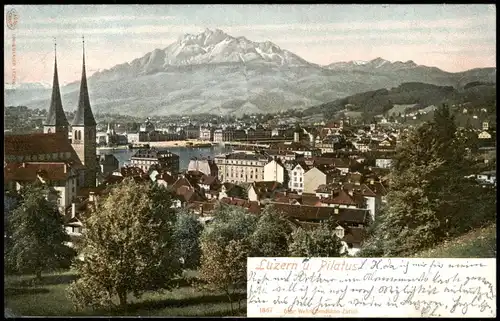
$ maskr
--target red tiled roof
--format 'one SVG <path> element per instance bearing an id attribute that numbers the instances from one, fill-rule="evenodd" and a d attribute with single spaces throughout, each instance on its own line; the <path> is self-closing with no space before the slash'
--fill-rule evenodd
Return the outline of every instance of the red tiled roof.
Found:
<path id="1" fill-rule="evenodd" d="M 221 202 L 230 205 L 243 207 L 248 209 L 251 213 L 255 214 L 259 214 L 261 210 L 260 206 L 258 202 L 245 200 L 236 198 L 231 198 L 225 197 L 221 199 Z"/>
<path id="2" fill-rule="evenodd" d="M 180 177 L 172 186 L 174 190 L 178 190 L 180 187 L 185 186 L 190 188 L 193 189 L 193 187 L 192 185 L 186 177 Z"/>
<path id="3" fill-rule="evenodd" d="M 262 198 L 271 197 L 274 192 L 283 185 L 278 182 L 274 181 L 259 181 L 252 183 L 252 184 L 256 193 L 259 198 Z"/>
<path id="4" fill-rule="evenodd" d="M 331 197 L 324 199 L 320 200 L 324 203 L 327 204 L 332 204 L 345 205 L 350 206 L 348 205 L 355 206 L 360 205 L 358 201 L 354 199 L 354 195 L 352 196 L 347 193 L 344 189 L 343 189 Z"/>
<path id="5" fill-rule="evenodd" d="M 298 200 L 302 198 L 302 196 L 296 193 L 287 193 L 287 195 L 289 198 L 296 199 Z"/>
<path id="6" fill-rule="evenodd" d="M 377 194 L 373 192 L 373 190 L 369 188 L 370 187 L 366 185 L 368 184 L 362 184 L 360 187 L 360 191 L 363 196 L 372 197 L 378 196 L 377 195 Z"/>
<path id="7" fill-rule="evenodd" d="M 273 203 L 274 208 L 286 216 L 305 221 L 308 220 L 324 220 L 333 217 L 340 223 L 347 223 L 364 224 L 369 214 L 369 211 L 365 209 L 333 208 L 324 206 L 320 207 L 301 205 L 296 205 Z M 334 213 L 337 209 L 338 213 Z"/>
<path id="8" fill-rule="evenodd" d="M 10 135 L 4 137 L 4 159 L 8 162 L 34 161 L 39 162 L 66 162 L 76 169 L 85 168 L 71 145 L 67 136 L 61 133 L 46 134 L 40 133 L 24 135 Z M 45 159 L 41 160 L 42 155 Z M 32 157 L 38 157 L 35 159 Z"/>
<path id="9" fill-rule="evenodd" d="M 315 206 L 320 206 L 321 204 L 320 198 L 315 195 L 304 195 L 303 193 L 302 198 L 302 205 Z"/>
<path id="10" fill-rule="evenodd" d="M 289 197 L 282 195 L 281 195 L 277 197 L 273 200 L 278 203 L 282 203 L 289 204 L 291 200 Z"/>
<path id="11" fill-rule="evenodd" d="M 199 201 L 192 201 L 185 207 L 191 209 L 196 209 L 203 215 L 212 213 L 215 210 L 217 203 L 214 199 L 214 201 L 209 201 L 205 202 Z"/>
<path id="12" fill-rule="evenodd" d="M 24 135 L 9 135 L 4 137 L 4 151 L 5 155 L 34 155 L 56 153 L 61 153 L 69 152 L 74 153 L 74 150 L 70 143 L 68 138 L 65 134 L 61 133 L 46 134 L 40 133 Z"/>
<path id="13" fill-rule="evenodd" d="M 211 185 L 216 181 L 216 177 L 212 176 L 203 175 L 201 178 L 200 183 L 206 185 Z"/>
<path id="14" fill-rule="evenodd" d="M 45 179 L 56 181 L 60 181 L 65 180 L 69 177 L 70 167 L 63 162 L 55 162 L 51 163 L 39 162 L 28 162 L 24 163 L 9 163 L 4 166 L 4 181 L 35 181 L 38 175 Z"/>
<path id="15" fill-rule="evenodd" d="M 375 182 L 372 184 L 368 184 L 368 185 L 373 192 L 380 196 L 386 196 L 388 192 L 385 186 L 380 182 Z"/>

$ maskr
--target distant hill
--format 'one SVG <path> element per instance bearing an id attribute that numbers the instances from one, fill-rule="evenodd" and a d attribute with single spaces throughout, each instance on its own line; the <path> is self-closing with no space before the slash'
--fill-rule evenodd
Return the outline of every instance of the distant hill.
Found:
<path id="1" fill-rule="evenodd" d="M 404 83 L 397 87 L 390 89 L 380 89 L 356 94 L 327 103 L 312 107 L 304 111 L 304 115 L 311 115 L 319 113 L 323 113 L 326 118 L 332 118 L 337 112 L 357 112 L 367 114 L 373 116 L 395 111 L 393 109 L 395 105 L 404 105 L 414 111 L 428 107 L 433 105 L 438 106 L 444 103 L 457 106 L 462 105 L 468 109 L 475 110 L 483 108 L 487 109 L 489 114 L 496 114 L 496 84 L 481 82 L 473 82 L 465 84 L 460 88 L 455 88 L 451 86 L 440 86 L 424 83 L 412 82 L 410 83 Z"/>

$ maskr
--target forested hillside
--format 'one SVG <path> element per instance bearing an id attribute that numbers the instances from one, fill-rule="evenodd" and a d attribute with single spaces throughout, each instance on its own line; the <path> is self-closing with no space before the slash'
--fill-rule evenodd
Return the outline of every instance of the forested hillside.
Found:
<path id="1" fill-rule="evenodd" d="M 462 105 L 471 111 L 478 110 L 482 108 L 486 108 L 488 114 L 496 114 L 496 85 L 494 84 L 479 82 L 473 82 L 466 84 L 463 88 L 459 89 L 449 86 L 439 86 L 422 83 L 413 82 L 411 83 L 404 83 L 397 87 L 390 89 L 381 89 L 357 94 L 306 109 L 304 115 L 310 115 L 321 113 L 328 119 L 333 118 L 335 114 L 341 111 L 348 112 L 359 112 L 363 113 L 364 117 L 370 118 L 376 115 L 383 114 L 392 109 L 394 105 L 406 105 L 417 104 L 411 109 L 416 110 L 421 109 L 431 105 L 438 106 L 444 103 L 457 107 Z"/>

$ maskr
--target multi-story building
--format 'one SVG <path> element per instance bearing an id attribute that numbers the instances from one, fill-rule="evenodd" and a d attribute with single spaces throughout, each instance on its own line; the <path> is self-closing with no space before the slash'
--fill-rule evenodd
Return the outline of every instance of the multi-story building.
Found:
<path id="1" fill-rule="evenodd" d="M 271 160 L 266 156 L 257 154 L 237 153 L 231 153 L 233 154 L 219 155 L 214 158 L 219 170 L 219 178 L 221 182 L 241 183 L 246 182 L 264 181 L 264 166 Z"/>
<path id="2" fill-rule="evenodd" d="M 199 172 L 207 176 L 211 176 L 216 177 L 218 176 L 218 168 L 216 163 L 211 159 L 207 159 L 203 158 L 199 159 L 195 157 L 189 161 L 187 172 Z"/>
<path id="3" fill-rule="evenodd" d="M 170 152 L 166 150 L 159 150 L 155 148 L 148 149 L 140 149 L 131 157 L 130 162 L 132 166 L 138 167 L 147 172 L 152 165 L 159 165 L 161 168 L 171 172 L 173 174 L 179 173 L 179 155 Z"/>
<path id="4" fill-rule="evenodd" d="M 304 173 L 304 187 L 303 191 L 306 193 L 314 193 L 320 185 L 325 185 L 331 183 L 333 180 L 334 174 L 337 170 L 332 166 L 322 166 L 321 165 L 313 167 Z"/>
<path id="5" fill-rule="evenodd" d="M 221 129 L 217 129 L 214 131 L 213 138 L 213 142 L 218 143 L 222 143 L 224 141 L 223 138 L 223 130 Z"/>
<path id="6" fill-rule="evenodd" d="M 246 131 L 241 129 L 227 128 L 223 131 L 223 141 L 226 142 L 237 141 L 246 140 L 248 137 Z"/>
<path id="7" fill-rule="evenodd" d="M 200 130 L 199 139 L 202 140 L 207 141 L 211 141 L 213 137 L 213 133 L 212 129 L 208 128 L 201 128 L 200 126 Z"/>
<path id="8" fill-rule="evenodd" d="M 279 160 L 274 160 L 274 159 L 267 163 L 264 167 L 264 181 L 274 181 L 283 184 L 285 180 L 285 173 L 286 171 L 284 167 Z"/>
<path id="9" fill-rule="evenodd" d="M 289 188 L 290 190 L 298 192 L 300 194 L 305 191 L 304 190 L 304 174 L 309 170 L 309 166 L 308 166 L 303 162 L 293 162 L 293 164 L 290 168 L 289 173 Z"/>
<path id="10" fill-rule="evenodd" d="M 200 135 L 200 128 L 192 125 L 188 125 L 184 130 L 186 134 L 186 138 L 189 139 L 199 139 Z"/>

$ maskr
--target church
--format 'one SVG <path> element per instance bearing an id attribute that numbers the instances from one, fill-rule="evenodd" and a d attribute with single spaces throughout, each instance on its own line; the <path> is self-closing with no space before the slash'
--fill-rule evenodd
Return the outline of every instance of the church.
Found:
<path id="1" fill-rule="evenodd" d="M 81 80 L 78 103 L 75 116 L 70 126 L 63 109 L 57 69 L 57 50 L 55 53 L 53 83 L 50 106 L 43 132 L 34 134 L 5 136 L 4 141 L 5 150 L 4 157 L 4 186 L 6 190 L 19 190 L 24 184 L 31 183 L 38 180 L 59 192 L 58 204 L 60 209 L 64 211 L 76 201 L 76 197 L 82 189 L 88 190 L 96 187 L 97 174 L 99 170 L 96 148 L 96 122 L 91 108 L 87 83 L 85 60 L 85 44 L 83 40 L 83 60 Z"/>

